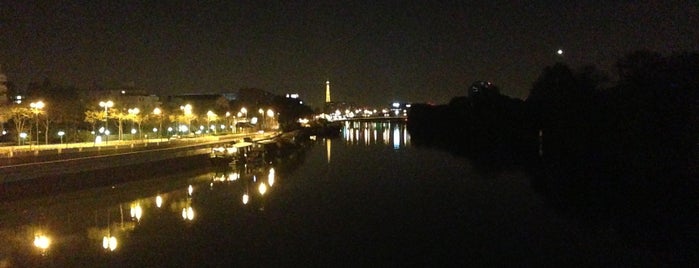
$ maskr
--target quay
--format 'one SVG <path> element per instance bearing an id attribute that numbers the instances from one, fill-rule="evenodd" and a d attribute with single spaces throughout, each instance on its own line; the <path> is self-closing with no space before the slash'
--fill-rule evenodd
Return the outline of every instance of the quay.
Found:
<path id="1" fill-rule="evenodd" d="M 196 159 L 206 159 L 212 146 L 248 137 L 254 140 L 261 140 L 276 136 L 277 132 L 266 132 L 264 133 L 223 135 L 219 136 L 207 136 L 172 140 L 154 139 L 127 141 L 111 141 L 107 144 L 81 143 L 43 145 L 37 146 L 12 146 L 0 147 L 0 185 L 54 178 L 60 178 L 77 174 L 94 173 L 98 171 L 114 169 L 147 169 L 156 170 L 181 165 L 190 165 L 201 162 Z"/>

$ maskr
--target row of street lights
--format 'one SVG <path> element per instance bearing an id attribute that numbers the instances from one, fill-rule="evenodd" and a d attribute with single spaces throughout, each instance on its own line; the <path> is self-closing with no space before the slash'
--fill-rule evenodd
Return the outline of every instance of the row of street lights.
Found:
<path id="1" fill-rule="evenodd" d="M 108 139 L 110 134 L 108 121 L 109 117 L 109 109 L 114 107 L 115 103 L 110 100 L 99 102 L 99 107 L 104 109 L 104 126 L 98 132 L 105 135 L 105 143 L 108 143 Z M 39 137 L 39 116 L 46 105 L 43 101 L 31 102 L 30 107 L 35 117 L 36 139 L 38 143 Z M 193 117 L 193 107 L 189 103 L 180 107 L 187 122 L 187 130 L 180 129 L 180 131 L 191 131 L 191 125 Z M 268 119 L 272 118 L 276 115 L 272 109 L 265 110 L 261 108 L 258 111 L 262 119 L 261 127 L 269 126 Z M 248 120 L 248 110 L 243 106 L 237 114 L 237 118 L 241 118 L 243 122 L 249 122 L 253 124 L 257 124 L 258 120 L 256 116 Z M 159 117 L 159 128 L 153 130 L 158 133 L 159 138 L 163 137 L 162 125 L 164 116 L 163 111 L 159 108 L 155 108 L 152 113 Z M 211 127 L 211 122 L 219 119 L 218 115 L 211 111 L 207 111 L 207 120 L 208 128 L 213 130 L 216 134 L 216 126 Z M 141 112 L 139 108 L 131 108 L 127 110 L 130 116 L 134 117 Z M 231 113 L 226 111 L 226 117 L 227 123 L 231 129 L 235 129 L 229 120 Z M 58 134 L 63 144 L 63 137 L 66 133 L 63 131 L 59 131 Z M 29 136 L 25 133 L 20 133 L 20 138 L 25 139 Z M 134 124 L 135 120 L 132 123 L 132 128 L 131 133 L 135 134 Z M 233 116 L 233 125 L 237 124 L 236 116 Z M 101 137 L 97 136 L 95 141 L 100 143 Z M 226 129 L 222 124 L 221 129 Z"/>

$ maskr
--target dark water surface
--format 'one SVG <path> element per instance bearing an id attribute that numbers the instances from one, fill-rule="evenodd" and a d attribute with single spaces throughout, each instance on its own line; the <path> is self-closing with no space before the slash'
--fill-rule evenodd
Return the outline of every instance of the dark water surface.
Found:
<path id="1" fill-rule="evenodd" d="M 386 123 L 348 123 L 341 137 L 329 140 L 320 138 L 270 164 L 261 164 L 227 170 L 211 167 L 205 171 L 162 178 L 145 178 L 141 181 L 43 198 L 8 202 L 0 205 L 0 267 L 31 267 L 35 266 L 194 267 L 240 264 L 248 266 L 294 266 L 310 264 L 387 265 L 551 265 L 600 266 L 653 263 L 653 258 L 618 239 L 613 230 L 586 228 L 559 217 L 549 209 L 531 188 L 525 174 L 516 172 L 477 173 L 466 160 L 434 149 L 412 147 L 404 124 Z M 45 250 L 37 246 L 41 244 L 43 234 L 50 242 Z"/>

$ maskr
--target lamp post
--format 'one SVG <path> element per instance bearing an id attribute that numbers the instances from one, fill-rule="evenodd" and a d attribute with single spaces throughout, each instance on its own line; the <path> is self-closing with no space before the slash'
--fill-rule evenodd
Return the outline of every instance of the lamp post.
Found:
<path id="1" fill-rule="evenodd" d="M 262 118 L 262 122 L 260 124 L 260 129 L 263 130 L 265 126 L 265 118 L 266 120 L 264 109 L 260 108 L 258 111 L 258 112 Z"/>
<path id="2" fill-rule="evenodd" d="M 30 103 L 30 106 L 35 115 L 36 127 L 36 139 L 37 147 L 39 144 L 39 125 L 38 116 L 41 111 L 45 106 L 45 104 L 41 101 L 37 101 L 39 102 L 34 102 Z"/>
<path id="3" fill-rule="evenodd" d="M 248 112 L 246 108 L 244 107 L 242 107 L 239 114 L 238 113 L 239 117 L 245 116 L 244 122 L 245 122 L 247 126 L 248 121 L 249 123 L 247 116 L 247 112 Z M 243 128 L 244 130 L 248 128 Z M 243 131 L 246 132 L 248 131 Z"/>
<path id="4" fill-rule="evenodd" d="M 162 139 L 162 124 L 163 118 L 161 109 L 156 107 L 153 111 L 153 115 L 154 114 L 158 116 L 160 120 L 159 121 L 159 126 L 158 131 L 159 139 Z"/>
<path id="5" fill-rule="evenodd" d="M 268 128 L 272 129 L 274 124 L 273 125 L 274 111 L 272 109 L 268 109 L 267 112 L 267 120 L 270 121 L 268 127 Z"/>
<path id="6" fill-rule="evenodd" d="M 63 143 L 63 137 L 65 134 L 65 132 L 63 131 L 58 131 L 58 133 L 57 133 L 60 138 L 60 141 L 62 145 Z"/>
<path id="7" fill-rule="evenodd" d="M 21 145 L 23 145 L 25 140 L 26 140 L 27 134 L 28 133 L 23 132 L 19 134 L 19 135 L 21 139 L 22 140 Z"/>
<path id="8" fill-rule="evenodd" d="M 183 106 L 180 106 L 181 111 L 182 110 L 186 120 L 188 121 L 188 131 L 191 131 L 191 120 L 190 118 L 192 114 L 192 106 L 189 104 L 187 104 Z"/>
<path id="9" fill-rule="evenodd" d="M 99 106 L 104 108 L 105 114 L 105 141 L 107 145 L 108 143 L 108 132 L 108 109 L 112 107 L 113 107 L 114 103 L 110 100 L 106 101 L 100 101 Z"/>
<path id="10" fill-rule="evenodd" d="M 140 112 L 140 109 L 138 108 L 133 108 L 127 110 L 132 120 L 132 127 L 131 132 L 132 136 L 132 140 L 134 140 L 134 136 L 136 132 L 135 128 L 134 130 L 134 126 L 136 119 L 136 115 L 137 117 Z"/>
<path id="11" fill-rule="evenodd" d="M 246 120 L 247 120 L 247 114 L 248 112 L 246 108 L 244 107 L 242 108 L 241 108 L 240 112 L 244 115 Z"/>
<path id="12" fill-rule="evenodd" d="M 211 129 L 211 122 L 212 120 L 216 121 L 216 119 L 217 115 L 212 111 L 210 109 L 207 113 L 207 128 Z M 215 124 L 213 130 L 214 130 L 214 134 L 216 134 L 216 131 Z"/>
<path id="13" fill-rule="evenodd" d="M 229 131 L 230 127 L 231 129 L 230 121 L 230 117 L 231 113 L 230 112 L 226 112 L 225 116 L 226 118 L 226 126 L 227 124 L 226 129 L 227 127 L 226 131 Z"/>

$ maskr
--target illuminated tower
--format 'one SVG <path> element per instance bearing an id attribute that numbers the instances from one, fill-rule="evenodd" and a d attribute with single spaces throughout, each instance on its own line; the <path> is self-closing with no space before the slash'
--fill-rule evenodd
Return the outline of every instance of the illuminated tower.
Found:
<path id="1" fill-rule="evenodd" d="M 326 103 L 327 103 L 331 102 L 330 93 L 330 82 L 328 81 L 326 81 L 326 97 L 325 99 Z"/>

